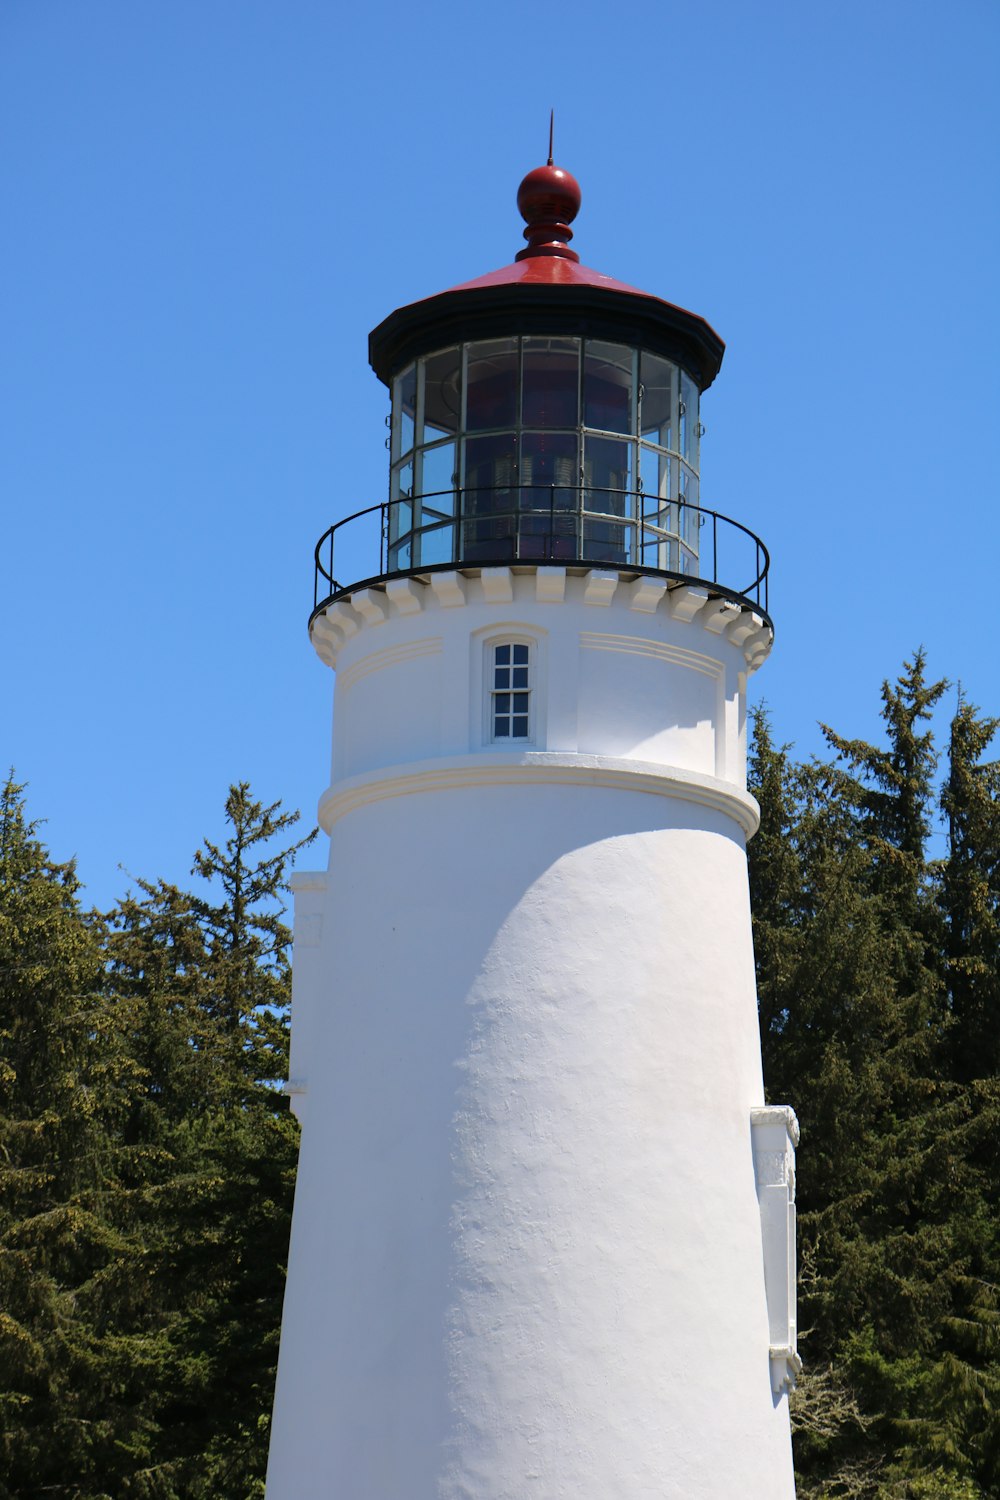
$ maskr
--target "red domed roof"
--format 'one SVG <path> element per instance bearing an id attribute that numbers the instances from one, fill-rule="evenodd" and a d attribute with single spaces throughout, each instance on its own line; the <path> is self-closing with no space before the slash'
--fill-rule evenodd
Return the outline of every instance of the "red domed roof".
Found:
<path id="1" fill-rule="evenodd" d="M 648 296 L 640 290 L 581 264 L 575 255 L 573 260 L 555 255 L 533 255 L 519 252 L 524 258 L 448 290 L 455 292 L 467 291 L 481 288 L 518 285 L 551 285 L 599 287 L 624 292 L 637 297 Z"/>
<path id="2" fill-rule="evenodd" d="M 414 357 L 456 341 L 512 335 L 575 333 L 597 338 L 633 340 L 676 360 L 689 370 L 704 391 L 718 373 L 725 345 L 703 318 L 579 263 L 578 254 L 568 246 L 574 234 L 570 226 L 582 201 L 579 187 L 572 175 L 550 161 L 526 175 L 518 191 L 518 206 L 526 222 L 526 245 L 510 264 L 391 313 L 369 336 L 371 367 L 387 385 L 395 372 Z"/>

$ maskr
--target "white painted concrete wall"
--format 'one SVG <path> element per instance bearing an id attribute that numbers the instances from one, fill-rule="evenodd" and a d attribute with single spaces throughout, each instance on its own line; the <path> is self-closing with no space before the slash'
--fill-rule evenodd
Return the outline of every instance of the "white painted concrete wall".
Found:
<path id="1" fill-rule="evenodd" d="M 745 856 L 755 808 L 745 792 L 745 679 L 768 643 L 760 621 L 614 576 L 542 570 L 420 583 L 338 607 L 315 639 L 338 668 L 333 781 L 320 810 L 332 838 L 329 873 L 297 877 L 292 1090 L 304 1124 L 267 1491 L 269 1500 L 610 1500 L 789 1500 L 793 1493 L 786 1394 L 771 1391 L 769 1325 L 750 1112 L 763 1104 Z M 484 647 L 499 633 L 533 641 L 539 703 L 533 745 L 511 751 L 484 742 Z"/>

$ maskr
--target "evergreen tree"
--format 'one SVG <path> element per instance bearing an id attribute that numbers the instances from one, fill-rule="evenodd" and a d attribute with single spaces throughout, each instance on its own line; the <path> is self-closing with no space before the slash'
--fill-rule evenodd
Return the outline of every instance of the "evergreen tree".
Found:
<path id="1" fill-rule="evenodd" d="M 766 833 L 759 852 L 749 848 L 766 1081 L 770 1097 L 793 1103 L 803 1126 L 799 1194 L 802 1257 L 811 1274 L 802 1278 L 800 1319 L 806 1368 L 800 1401 L 811 1405 L 814 1420 L 800 1433 L 796 1453 L 803 1497 L 825 1492 L 810 1485 L 834 1478 L 840 1487 L 830 1494 L 875 1493 L 861 1488 L 884 1459 L 885 1441 L 855 1389 L 858 1371 L 847 1355 L 858 1329 L 896 1330 L 905 1344 L 921 1320 L 915 1295 L 921 1281 L 897 1254 L 891 1237 L 913 1174 L 915 1144 L 905 1128 L 921 1109 L 927 1043 L 912 995 L 898 985 L 897 934 L 892 932 L 871 851 L 858 833 L 859 808 L 842 797 L 843 781 L 826 765 L 791 766 L 786 752 L 774 752 L 763 724 L 758 722 L 753 763 Z"/>
<path id="2" fill-rule="evenodd" d="M 1000 725 L 999 719 L 981 717 L 974 706 L 961 699 L 951 724 L 949 771 L 942 795 L 942 807 L 948 823 L 948 854 L 942 870 L 942 898 L 947 930 L 946 945 L 952 1024 L 949 1040 L 954 1075 L 966 1081 L 1000 1074 L 1000 763 L 982 760 Z"/>
<path id="3" fill-rule="evenodd" d="M 775 747 L 766 711 L 760 710 L 754 714 L 748 778 L 761 808 L 760 828 L 748 846 L 755 950 L 758 970 L 758 998 L 764 1072 L 773 1093 L 782 1091 L 790 1007 L 794 1002 L 796 978 L 801 959 L 805 912 L 800 825 L 802 817 L 803 788 L 801 772 L 790 760 L 789 746 Z"/>
<path id="4" fill-rule="evenodd" d="M 222 847 L 207 841 L 195 857 L 195 871 L 209 887 L 192 895 L 164 883 L 146 884 L 114 913 L 109 948 L 114 993 L 144 1082 L 132 1101 L 129 1139 L 144 1146 L 144 1172 L 133 1184 L 130 1210 L 141 1218 L 149 1250 L 152 1286 L 165 1317 L 168 1352 L 157 1393 L 157 1435 L 143 1487 L 128 1493 L 185 1497 L 246 1497 L 262 1493 L 297 1145 L 297 1129 L 276 1082 L 287 1076 L 290 932 L 282 921 L 281 894 L 289 861 L 314 835 L 289 844 L 286 835 L 299 816 L 253 800 L 245 783 L 231 787 L 225 809 L 231 835 Z"/>
<path id="5" fill-rule="evenodd" d="M 297 1143 L 294 1121 L 276 1081 L 286 1076 L 290 933 L 281 920 L 280 896 L 288 861 L 307 840 L 288 842 L 295 816 L 254 801 L 245 785 L 232 788 L 225 808 L 231 836 L 221 848 L 208 842 L 195 858 L 206 888 L 193 895 L 163 882 L 140 882 L 106 922 L 81 911 L 74 868 L 52 862 L 24 814 L 22 790 L 10 778 L 0 798 L 0 1290 L 1 1497 L 22 1500 L 63 1495 L 78 1500 L 246 1500 L 262 1491 Z"/>
<path id="6" fill-rule="evenodd" d="M 105 1210 L 107 1194 L 120 1165 L 113 1124 L 130 1063 L 119 1051 L 101 1001 L 101 926 L 81 911 L 74 865 L 53 862 L 25 815 L 23 789 L 9 776 L 0 795 L 0 1304 L 0 1401 L 4 1410 L 0 1446 L 0 1496 L 116 1495 L 123 1443 L 142 1442 L 144 1415 L 130 1397 L 135 1372 L 147 1359 L 146 1339 L 133 1323 L 122 1290 L 122 1269 L 141 1260 L 141 1246 L 111 1223 Z"/>
<path id="7" fill-rule="evenodd" d="M 948 829 L 948 853 L 936 870 L 944 919 L 944 954 L 948 984 L 949 1018 L 941 1049 L 944 1074 L 959 1092 L 965 1122 L 960 1160 L 947 1163 L 947 1183 L 954 1197 L 961 1237 L 952 1314 L 940 1328 L 937 1362 L 920 1373 L 923 1411 L 911 1426 L 911 1450 L 943 1454 L 944 1461 L 974 1476 L 984 1495 L 1000 1494 L 1000 1036 L 1000 765 L 983 759 L 1000 724 L 961 698 L 950 728 L 948 771 L 940 797 Z"/>
<path id="8" fill-rule="evenodd" d="M 925 854 L 933 809 L 934 746 L 925 723 L 945 684 L 927 682 L 920 653 L 895 684 L 883 687 L 884 748 L 827 733 L 841 764 L 794 766 L 758 722 L 753 768 L 762 808 L 764 840 L 750 856 L 768 1093 L 794 1103 L 803 1125 L 800 1182 L 803 1351 L 808 1367 L 797 1402 L 802 1419 L 795 1449 L 802 1497 L 991 1494 L 986 1428 L 968 1415 L 993 1381 L 982 1354 L 991 1336 L 991 1289 L 983 1270 L 998 1263 L 985 1234 L 984 1174 L 974 1158 L 986 1115 L 949 1077 L 942 1060 L 948 1021 L 935 868 Z"/>
<path id="9" fill-rule="evenodd" d="M 281 898 L 287 868 L 299 850 L 311 843 L 315 833 L 274 850 L 274 840 L 284 841 L 300 814 L 281 811 L 280 802 L 267 806 L 253 800 L 246 782 L 231 786 L 224 810 L 231 831 L 224 848 L 206 840 L 204 848 L 196 851 L 194 870 L 209 885 L 207 891 L 192 898 L 192 906 L 207 944 L 205 1009 L 218 1020 L 240 1054 L 235 1074 L 256 1084 L 271 1083 L 287 1077 L 288 1011 L 290 996 L 289 930 L 282 920 L 284 909 Z"/>
<path id="10" fill-rule="evenodd" d="M 853 813 L 856 829 L 870 856 L 872 887 L 890 899 L 892 915 L 898 915 L 909 931 L 935 939 L 932 920 L 933 902 L 928 900 L 926 848 L 935 811 L 934 780 L 938 760 L 930 727 L 923 728 L 948 685 L 944 679 L 928 684 L 925 674 L 926 656 L 921 648 L 894 684 L 882 683 L 882 714 L 889 742 L 885 747 L 842 737 L 824 725 L 825 737 L 848 768 L 828 767 L 832 794 Z M 917 968 L 922 960 L 918 945 L 912 954 Z"/>

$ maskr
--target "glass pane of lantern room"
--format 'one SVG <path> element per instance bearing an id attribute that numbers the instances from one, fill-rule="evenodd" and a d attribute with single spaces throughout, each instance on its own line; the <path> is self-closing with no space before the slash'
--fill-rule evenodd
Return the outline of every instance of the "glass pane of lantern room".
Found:
<path id="1" fill-rule="evenodd" d="M 464 489 L 471 508 L 484 499 L 487 493 L 495 491 L 504 495 L 504 509 L 510 504 L 509 493 L 517 483 L 517 440 L 514 432 L 501 432 L 487 436 L 469 437 L 464 441 Z"/>
<path id="2" fill-rule="evenodd" d="M 556 502 L 562 509 L 575 504 L 575 493 L 579 484 L 578 441 L 575 433 L 542 432 L 523 432 L 521 438 L 520 473 L 522 490 L 539 491 L 547 509 L 549 502 L 549 489 L 555 487 L 559 492 Z M 543 502 L 522 494 L 522 507 L 532 507 Z"/>
<path id="3" fill-rule="evenodd" d="M 464 443 L 464 483 L 461 493 L 462 532 L 459 557 L 470 562 L 503 560 L 514 556 L 517 500 L 517 440 L 514 432 L 467 438 Z"/>
<path id="4" fill-rule="evenodd" d="M 529 560 L 546 559 L 567 559 L 577 555 L 577 523 L 580 497 L 578 441 L 576 433 L 522 432 L 520 463 L 520 489 L 519 556 Z"/>
<path id="5" fill-rule="evenodd" d="M 628 499 L 634 488 L 632 469 L 634 445 L 631 441 L 597 436 L 587 432 L 585 436 L 584 481 L 588 496 L 585 502 L 586 508 L 612 514 L 626 514 L 629 508 Z"/>
<path id="6" fill-rule="evenodd" d="M 677 367 L 658 356 L 642 351 L 640 366 L 640 428 L 642 439 L 668 449 L 676 449 L 676 414 L 678 394 Z"/>
<path id="7" fill-rule="evenodd" d="M 522 424 L 526 427 L 549 428 L 576 428 L 579 418 L 579 339 L 525 338 L 523 342 L 522 405 Z"/>
<path id="8" fill-rule="evenodd" d="M 698 389 L 694 381 L 686 373 L 681 372 L 680 406 L 679 410 L 680 450 L 683 456 L 694 470 L 698 469 L 698 425 L 699 421 L 698 406 Z"/>
<path id="9" fill-rule="evenodd" d="M 421 565 L 431 565 L 453 561 L 455 544 L 456 454 L 456 444 L 446 441 L 422 451 L 420 558 Z"/>
<path id="10" fill-rule="evenodd" d="M 595 436 L 587 433 L 585 437 L 584 475 L 585 483 L 583 507 L 588 514 L 583 519 L 583 556 L 591 560 L 623 565 L 628 561 L 634 545 L 635 527 L 598 518 L 605 516 L 630 517 L 634 515 L 634 486 L 632 480 L 633 445 L 631 441 Z"/>
<path id="11" fill-rule="evenodd" d="M 478 342 L 468 346 L 466 384 L 466 431 L 478 431 L 514 427 L 516 423 L 517 387 L 517 339 Z"/>
<path id="12" fill-rule="evenodd" d="M 414 472 L 413 461 L 411 457 L 404 462 L 394 467 L 391 477 L 390 499 L 388 525 L 388 565 L 391 572 L 411 565 L 411 539 L 413 524 L 413 492 Z"/>
<path id="13" fill-rule="evenodd" d="M 584 425 L 589 428 L 621 433 L 633 432 L 632 395 L 633 350 L 625 346 L 589 340 L 585 343 L 583 387 L 584 407 Z"/>
<path id="14" fill-rule="evenodd" d="M 393 414 L 392 425 L 395 451 L 392 459 L 399 458 L 409 452 L 414 446 L 416 415 L 416 367 L 412 366 L 395 379 L 393 387 Z"/>
<path id="15" fill-rule="evenodd" d="M 699 556 L 703 518 L 699 505 L 699 479 L 683 464 L 679 464 L 679 528 L 681 539 L 681 571 L 691 574 L 699 574 Z M 713 560 L 709 557 L 710 569 Z"/>
<path id="16" fill-rule="evenodd" d="M 418 442 L 427 443 L 458 433 L 461 416 L 461 369 L 460 350 L 456 347 L 446 349 L 429 356 L 421 362 L 423 367 L 423 430 L 418 436 Z"/>
<path id="17" fill-rule="evenodd" d="M 642 522 L 639 561 L 645 566 L 674 570 L 676 566 L 676 548 L 670 534 L 676 530 L 676 510 L 671 492 L 674 461 L 666 452 L 642 444 L 640 448 L 640 467 Z"/>
<path id="18" fill-rule="evenodd" d="M 422 472 L 420 488 L 425 513 L 433 512 L 438 514 L 451 515 L 454 510 L 454 492 L 457 481 L 456 468 L 456 444 L 451 442 L 437 444 L 422 451 Z"/>
<path id="19" fill-rule="evenodd" d="M 671 459 L 665 452 L 642 444 L 640 451 L 640 476 L 641 486 L 644 496 L 644 508 L 646 512 L 654 514 L 666 504 L 671 497 Z"/>

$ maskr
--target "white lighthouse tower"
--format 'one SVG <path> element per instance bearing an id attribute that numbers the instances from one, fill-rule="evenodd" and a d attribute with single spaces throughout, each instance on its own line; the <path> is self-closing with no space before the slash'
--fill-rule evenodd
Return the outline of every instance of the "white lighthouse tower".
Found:
<path id="1" fill-rule="evenodd" d="M 269 1500 L 787 1500 L 794 1496 L 787 1398 L 796 1370 L 794 1296 L 794 1114 L 763 1102 L 745 847 L 758 815 L 746 788 L 745 688 L 771 646 L 764 545 L 743 525 L 699 503 L 699 400 L 719 370 L 724 346 L 704 319 L 583 267 L 568 243 L 581 196 L 573 177 L 550 163 L 526 176 L 518 195 L 528 244 L 509 267 L 392 313 L 370 336 L 370 363 L 392 396 L 390 499 L 335 526 L 319 543 L 312 644 L 336 672 L 332 775 L 319 815 L 331 839 L 328 871 L 297 875 L 291 1095 L 303 1126 L 267 1488 Z"/>

